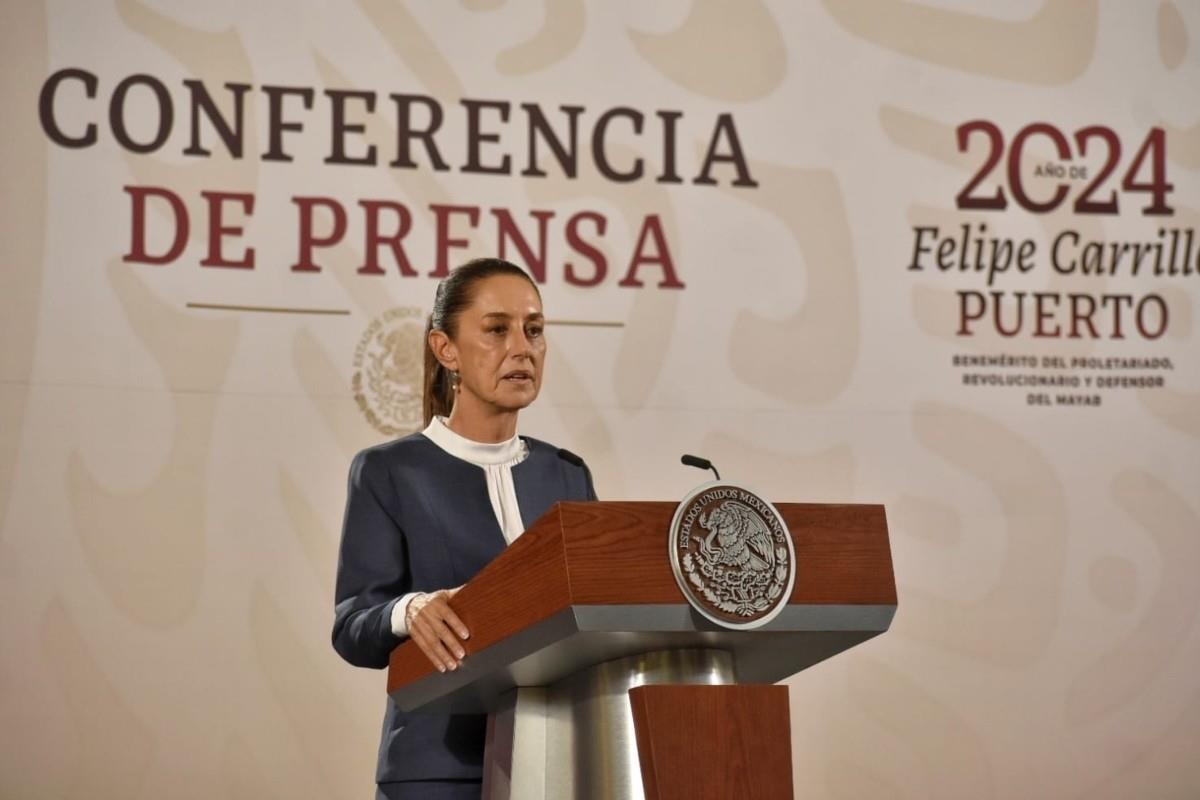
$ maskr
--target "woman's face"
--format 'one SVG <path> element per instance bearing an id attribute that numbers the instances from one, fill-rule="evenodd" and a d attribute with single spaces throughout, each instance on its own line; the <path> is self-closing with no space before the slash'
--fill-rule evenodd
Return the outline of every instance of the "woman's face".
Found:
<path id="1" fill-rule="evenodd" d="M 460 390 L 454 405 L 481 405 L 485 408 L 498 411 L 515 411 L 528 406 L 539 394 L 546 347 L 541 301 L 533 285 L 527 279 L 511 275 L 495 275 L 474 284 L 472 302 L 458 316 L 456 333 L 453 339 L 438 331 L 431 332 L 431 347 L 445 366 L 460 373 Z"/>

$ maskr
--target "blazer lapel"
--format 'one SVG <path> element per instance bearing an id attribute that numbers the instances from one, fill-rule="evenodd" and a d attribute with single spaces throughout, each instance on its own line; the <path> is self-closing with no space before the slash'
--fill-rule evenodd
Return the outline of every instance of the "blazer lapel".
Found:
<path id="1" fill-rule="evenodd" d="M 553 468 L 554 464 L 549 462 L 541 450 L 526 440 L 530 450 L 529 456 L 522 462 L 513 468 L 513 480 L 523 525 L 526 530 L 535 522 L 560 498 L 557 476 Z"/>
<path id="2" fill-rule="evenodd" d="M 439 466 L 428 477 L 435 482 L 430 485 L 431 497 L 451 498 L 451 502 L 443 502 L 429 508 L 454 574 L 453 580 L 460 582 L 468 580 L 507 546 L 489 499 L 485 473 L 482 468 L 451 456 L 431 443 L 431 451 Z"/>

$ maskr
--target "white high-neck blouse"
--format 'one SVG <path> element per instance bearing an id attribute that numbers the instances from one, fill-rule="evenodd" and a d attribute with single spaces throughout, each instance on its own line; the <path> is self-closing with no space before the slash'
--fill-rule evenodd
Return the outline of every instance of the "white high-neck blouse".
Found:
<path id="1" fill-rule="evenodd" d="M 489 498 L 498 522 L 507 542 L 511 544 L 524 530 L 517 501 L 511 468 L 524 461 L 528 454 L 528 446 L 517 434 L 505 441 L 497 443 L 482 443 L 467 439 L 449 428 L 444 417 L 435 417 L 422 433 L 449 454 L 480 467 L 485 471 Z"/>
<path id="2" fill-rule="evenodd" d="M 518 435 L 500 443 L 480 443 L 464 437 L 449 428 L 445 417 L 435 417 L 421 433 L 450 455 L 484 469 L 489 498 L 499 526 L 507 542 L 511 544 L 524 530 L 511 469 L 528 457 L 528 446 Z M 393 608 L 391 618 L 392 631 L 398 636 L 408 635 L 406 614 L 410 601 L 422 593 L 415 592 L 403 595 Z"/>

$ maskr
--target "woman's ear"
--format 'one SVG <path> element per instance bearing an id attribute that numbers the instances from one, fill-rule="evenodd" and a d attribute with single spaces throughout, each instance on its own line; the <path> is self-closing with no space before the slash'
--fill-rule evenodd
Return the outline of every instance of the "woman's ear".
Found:
<path id="1" fill-rule="evenodd" d="M 443 330 L 434 330 L 429 333 L 429 346 L 434 356 L 442 366 L 449 370 L 454 371 L 458 370 L 457 351 L 455 345 L 448 335 Z"/>

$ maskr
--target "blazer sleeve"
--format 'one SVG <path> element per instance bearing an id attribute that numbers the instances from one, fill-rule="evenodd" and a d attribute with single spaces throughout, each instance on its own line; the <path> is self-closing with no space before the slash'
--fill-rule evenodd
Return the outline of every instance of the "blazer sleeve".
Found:
<path id="1" fill-rule="evenodd" d="M 364 450 L 354 458 L 350 470 L 335 589 L 335 616 L 332 634 L 333 647 L 345 660 L 356 666 L 379 668 L 387 666 L 391 651 L 403 640 L 391 631 L 392 606 L 412 588 L 405 536 L 385 500 L 395 501 L 395 491 L 388 476 L 387 465 L 378 451 Z"/>

